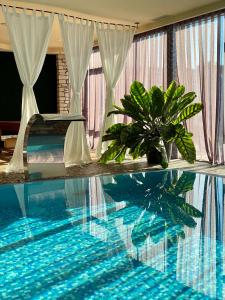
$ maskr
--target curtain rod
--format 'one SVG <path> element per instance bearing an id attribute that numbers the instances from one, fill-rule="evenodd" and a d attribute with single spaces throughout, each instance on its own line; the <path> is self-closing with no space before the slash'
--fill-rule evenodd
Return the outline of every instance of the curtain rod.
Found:
<path id="1" fill-rule="evenodd" d="M 139 22 L 135 22 L 135 25 L 131 25 L 123 24 L 108 22 L 97 21 L 85 18 L 79 17 L 72 15 L 70 15 L 62 13 L 64 15 L 68 17 L 75 18 L 82 20 L 94 22 L 105 24 L 113 25 L 126 26 L 131 27 L 138 28 Z M 0 4 L 1 6 L 6 7 L 14 8 L 24 10 L 24 9 L 30 11 L 34 11 L 43 12 L 51 14 L 61 15 L 61 13 L 45 10 L 37 9 L 33 8 L 35 9 L 25 7 L 9 5 Z"/>

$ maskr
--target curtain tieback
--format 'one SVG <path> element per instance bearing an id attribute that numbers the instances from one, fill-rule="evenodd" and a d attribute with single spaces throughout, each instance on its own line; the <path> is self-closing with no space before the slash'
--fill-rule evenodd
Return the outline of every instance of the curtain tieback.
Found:
<path id="1" fill-rule="evenodd" d="M 69 113 L 72 114 L 81 114 L 81 105 L 80 96 L 80 92 L 74 91 L 73 90 L 73 95 L 71 100 Z"/>
<path id="2" fill-rule="evenodd" d="M 33 85 L 29 84 L 24 84 L 24 88 L 29 89 L 33 89 Z"/>
<path id="3" fill-rule="evenodd" d="M 107 92 L 106 96 L 107 100 L 105 104 L 105 111 L 108 112 L 112 110 L 113 110 L 113 106 L 114 94 L 114 87 L 107 87 Z"/>
<path id="4" fill-rule="evenodd" d="M 73 91 L 73 93 L 76 98 L 79 97 L 80 97 L 80 92 L 75 91 L 74 93 Z"/>

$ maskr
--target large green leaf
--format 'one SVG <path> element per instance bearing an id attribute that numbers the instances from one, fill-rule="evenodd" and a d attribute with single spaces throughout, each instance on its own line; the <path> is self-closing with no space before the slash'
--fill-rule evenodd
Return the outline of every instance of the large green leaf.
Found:
<path id="1" fill-rule="evenodd" d="M 192 104 L 187 107 L 181 112 L 177 118 L 173 123 L 176 124 L 178 124 L 185 120 L 186 120 L 192 117 L 198 113 L 202 110 L 203 106 L 201 103 L 195 103 L 193 104 Z"/>
<path id="2" fill-rule="evenodd" d="M 180 131 L 175 139 L 175 143 L 177 147 L 183 158 L 184 159 L 190 163 L 194 163 L 194 162 L 196 159 L 196 152 L 195 147 L 192 140 L 192 134 L 189 133 L 185 131 L 185 129 L 184 128 L 185 133 L 182 133 L 183 131 L 184 130 Z"/>
<path id="3" fill-rule="evenodd" d="M 122 108 L 115 105 L 113 106 L 117 109 L 109 112 L 108 111 L 107 117 L 111 116 L 113 114 L 118 114 L 127 115 L 127 112 Z"/>
<path id="4" fill-rule="evenodd" d="M 115 158 L 115 161 L 119 163 L 120 163 L 125 159 L 127 148 L 128 147 L 124 146 L 119 153 Z"/>
<path id="5" fill-rule="evenodd" d="M 106 130 L 106 133 L 113 134 L 120 134 L 122 129 L 127 128 L 125 127 L 129 126 L 123 123 L 119 123 L 115 124 L 110 127 Z"/>
<path id="6" fill-rule="evenodd" d="M 148 114 L 150 110 L 150 98 L 148 93 L 144 87 L 143 84 L 137 81 L 134 81 L 132 84 L 130 89 L 131 97 L 133 97 L 136 101 L 143 109 L 146 115 L 147 114 Z"/>
<path id="7" fill-rule="evenodd" d="M 168 112 L 169 114 L 170 119 L 171 117 L 176 118 L 179 113 L 187 106 L 193 102 L 196 97 L 196 95 L 194 92 L 190 92 L 186 94 L 179 98 L 175 101 L 174 100 Z"/>
<path id="8" fill-rule="evenodd" d="M 125 127 L 127 127 L 127 125 L 123 123 L 116 123 L 118 124 L 114 124 L 111 126 L 105 131 L 108 133 L 113 133 L 120 132 L 122 128 L 123 129 Z"/>
<path id="9" fill-rule="evenodd" d="M 102 137 L 102 141 L 117 140 L 121 139 L 120 138 L 121 131 L 128 126 L 128 125 L 121 123 L 117 123 L 119 124 L 115 124 L 111 126 L 111 127 L 107 129 L 106 134 Z"/>
<path id="10" fill-rule="evenodd" d="M 170 205 L 170 210 L 169 210 L 174 223 L 177 224 L 183 225 L 187 225 L 189 227 L 194 228 L 197 224 L 193 218 L 181 208 L 175 205 Z"/>
<path id="11" fill-rule="evenodd" d="M 184 172 L 181 176 L 176 184 L 174 189 L 173 192 L 174 195 L 178 195 L 182 193 L 185 193 L 193 189 L 194 181 L 195 183 L 196 174 L 194 173 L 190 173 Z"/>
<path id="12" fill-rule="evenodd" d="M 119 145 L 117 141 L 113 141 L 109 146 L 107 150 L 104 152 L 99 160 L 100 163 L 105 163 L 109 161 L 114 160 L 119 154 L 123 148 L 124 147 L 123 145 Z"/>
<path id="13" fill-rule="evenodd" d="M 185 91 L 185 87 L 182 85 L 181 85 L 177 87 L 173 95 L 173 101 L 178 99 L 179 98 L 183 95 Z"/>
<path id="14" fill-rule="evenodd" d="M 107 141 L 114 140 L 118 139 L 118 135 L 114 134 L 105 134 L 102 138 L 102 140 L 103 142 Z"/>
<path id="15" fill-rule="evenodd" d="M 139 113 L 143 113 L 143 109 L 138 105 L 136 101 L 135 102 L 131 96 L 126 96 L 126 97 L 120 100 L 125 110 L 131 112 Z"/>
<path id="16" fill-rule="evenodd" d="M 131 132 L 131 129 L 129 125 L 125 127 L 121 130 L 120 135 L 120 143 L 122 144 L 126 144 L 128 139 Z"/>
<path id="17" fill-rule="evenodd" d="M 130 149 L 129 153 L 132 157 L 134 160 L 141 156 L 140 148 L 141 144 L 138 142 L 139 143 L 135 143 Z"/>
<path id="18" fill-rule="evenodd" d="M 138 111 L 134 109 L 132 110 L 127 110 L 118 106 L 114 105 L 113 106 L 117 109 L 113 111 L 111 111 L 107 114 L 107 118 L 108 117 L 113 114 L 119 114 L 127 116 L 129 116 L 134 119 L 137 120 L 142 121 L 143 117 L 143 116 L 140 115 Z"/>
<path id="19" fill-rule="evenodd" d="M 163 122 L 167 122 L 166 121 L 168 117 L 168 113 L 173 105 L 174 101 L 173 100 L 174 94 L 176 90 L 177 86 L 175 81 L 172 81 L 168 88 L 164 94 L 164 100 L 165 104 L 164 105 L 162 114 L 163 120 Z"/>
<path id="20" fill-rule="evenodd" d="M 168 108 L 168 116 L 166 117 L 171 117 L 178 114 L 180 110 L 178 110 L 178 104 L 180 100 L 182 95 L 184 94 L 185 88 L 185 87 L 181 85 L 182 86 L 178 86 L 175 91 L 173 96 L 172 101 L 169 107 Z"/>
<path id="21" fill-rule="evenodd" d="M 154 86 L 150 89 L 149 94 L 151 101 L 151 103 L 150 112 L 153 119 L 157 117 L 161 116 L 164 106 L 164 95 L 160 88 L 156 87 L 158 86 Z"/>
<path id="22" fill-rule="evenodd" d="M 169 142 L 173 142 L 173 141 L 176 136 L 176 125 L 175 125 L 171 123 L 169 125 L 163 126 L 160 128 L 160 133 L 164 141 Z"/>
<path id="23" fill-rule="evenodd" d="M 178 107 L 179 111 L 183 110 L 186 106 L 192 103 L 196 97 L 196 93 L 194 92 L 191 92 L 187 93 L 181 97 L 178 101 Z"/>
<path id="24" fill-rule="evenodd" d="M 160 163 L 161 165 L 164 169 L 168 167 L 168 159 L 165 147 L 163 142 L 160 143 L 156 146 L 155 147 L 161 154 L 161 161 Z"/>
<path id="25" fill-rule="evenodd" d="M 187 203 L 183 203 L 181 207 L 184 212 L 188 214 L 188 215 L 193 217 L 200 218 L 203 216 L 202 212 L 197 209 L 193 206 Z"/>
<path id="26" fill-rule="evenodd" d="M 165 102 L 170 101 L 172 99 L 177 88 L 176 81 L 172 81 L 169 86 L 164 95 L 165 99 Z"/>

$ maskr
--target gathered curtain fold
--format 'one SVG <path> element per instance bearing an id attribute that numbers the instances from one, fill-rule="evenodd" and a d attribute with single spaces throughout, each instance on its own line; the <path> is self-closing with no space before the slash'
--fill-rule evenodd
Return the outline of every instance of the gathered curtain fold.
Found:
<path id="1" fill-rule="evenodd" d="M 105 132 L 110 126 L 114 124 L 114 116 L 107 117 L 108 112 L 113 110 L 114 95 L 115 91 L 114 90 L 117 82 L 119 78 L 125 63 L 127 55 L 132 43 L 135 31 L 135 27 L 119 26 L 115 26 L 113 29 L 110 24 L 106 25 L 101 23 L 98 23 L 96 28 L 100 52 L 103 68 L 106 84 L 105 116 L 104 116 L 103 123 L 97 148 L 97 156 L 100 156 L 102 151 L 106 150 L 107 146 L 107 143 L 102 144 L 102 137 Z"/>
<path id="2" fill-rule="evenodd" d="M 220 14 L 211 16 L 192 22 L 187 25 L 182 25 L 176 26 L 176 40 L 177 62 L 177 67 L 179 82 L 185 85 L 187 91 L 195 91 L 197 94 L 197 99 L 202 101 L 203 105 L 203 109 L 202 114 L 197 115 L 192 119 L 188 120 L 187 125 L 190 131 L 194 133 L 193 137 L 196 147 L 198 159 L 208 160 L 213 164 L 224 164 L 224 100 L 225 102 L 224 92 L 224 14 Z"/>
<path id="3" fill-rule="evenodd" d="M 74 18 L 73 22 L 66 20 L 64 15 L 59 15 L 59 19 L 65 53 L 72 93 L 69 112 L 71 114 L 82 114 L 81 99 L 80 94 L 87 70 L 90 57 L 92 51 L 94 31 L 94 23 L 90 21 L 78 20 Z M 65 140 L 64 155 L 65 165 L 70 166 L 78 164 L 90 162 L 91 160 L 90 154 L 83 122 L 72 122 L 68 129 Z"/>
<path id="4" fill-rule="evenodd" d="M 27 124 L 32 115 L 38 113 L 38 109 L 33 89 L 33 87 L 38 78 L 42 68 L 47 51 L 48 43 L 53 21 L 54 14 L 46 15 L 43 14 L 39 15 L 34 10 L 31 14 L 27 14 L 25 10 L 19 13 L 17 13 L 15 9 L 11 10 L 10 8 L 3 6 L 3 12 L 9 33 L 10 40 L 19 74 L 23 85 L 22 100 L 21 119 L 19 132 L 13 156 L 8 166 L 7 171 L 10 172 L 24 172 L 23 157 L 23 146 L 25 133 Z"/>

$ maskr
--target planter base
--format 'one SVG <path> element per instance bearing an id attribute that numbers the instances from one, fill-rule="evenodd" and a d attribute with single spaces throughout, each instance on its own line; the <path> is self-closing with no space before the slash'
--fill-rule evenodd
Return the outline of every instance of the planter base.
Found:
<path id="1" fill-rule="evenodd" d="M 162 160 L 162 156 L 160 152 L 157 149 L 153 148 L 146 154 L 148 164 L 152 165 L 155 164 L 161 164 Z M 172 152 L 172 145 L 173 144 L 164 142 L 165 147 L 167 155 L 168 161 L 170 161 Z"/>

